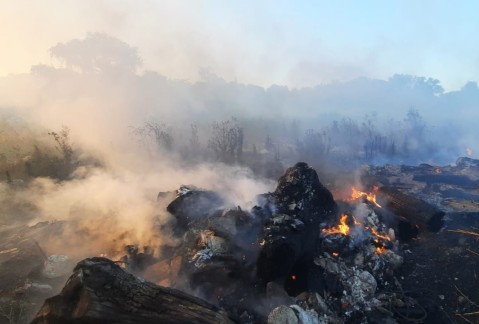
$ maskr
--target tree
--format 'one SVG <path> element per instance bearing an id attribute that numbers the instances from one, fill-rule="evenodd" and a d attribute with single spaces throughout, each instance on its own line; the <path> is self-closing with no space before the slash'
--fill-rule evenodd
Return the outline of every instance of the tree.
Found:
<path id="1" fill-rule="evenodd" d="M 77 69 L 84 73 L 107 73 L 117 71 L 121 71 L 134 73 L 141 63 L 141 59 L 139 57 L 136 49 L 117 39 L 102 33 L 88 33 L 85 39 L 74 39 L 65 43 L 59 43 L 50 49 L 51 56 L 61 60 L 68 67 Z"/>
<path id="2" fill-rule="evenodd" d="M 443 93 L 444 89 L 441 85 L 439 80 L 431 78 L 420 77 L 416 76 L 400 74 L 396 74 L 388 80 L 390 83 L 400 88 L 413 90 L 418 91 L 425 94 L 435 95 L 439 95 Z"/>
<path id="3" fill-rule="evenodd" d="M 153 122 L 145 122 L 142 127 L 133 128 L 133 133 L 139 137 L 148 150 L 150 149 L 151 142 L 154 146 L 155 150 L 160 151 L 166 150 L 169 151 L 173 149 L 173 138 L 168 127 L 164 124 L 155 121 Z"/>
<path id="4" fill-rule="evenodd" d="M 227 163 L 231 163 L 240 161 L 242 157 L 243 144 L 244 140 L 244 130 L 238 125 L 238 121 L 234 118 L 220 122 L 215 121 L 212 125 L 212 133 L 207 146 L 214 151 L 217 160 Z"/>
<path id="5" fill-rule="evenodd" d="M 48 135 L 51 135 L 54 139 L 56 143 L 55 147 L 57 150 L 62 156 L 65 163 L 69 164 L 72 162 L 73 154 L 73 149 L 72 144 L 70 140 L 69 133 L 70 135 L 70 130 L 67 126 L 63 126 L 60 132 L 49 132 Z"/>
<path id="6" fill-rule="evenodd" d="M 301 158 L 310 160 L 311 161 L 322 159 L 328 154 L 331 148 L 331 140 L 325 131 L 321 132 L 318 132 L 312 129 L 306 130 L 302 139 L 297 141 L 297 149 L 299 154 Z"/>
<path id="7" fill-rule="evenodd" d="M 196 124 L 191 124 L 190 127 L 191 132 L 190 135 L 190 141 L 189 139 L 190 145 L 190 149 L 193 151 L 198 151 L 200 147 L 200 145 L 198 133 L 198 128 Z"/>

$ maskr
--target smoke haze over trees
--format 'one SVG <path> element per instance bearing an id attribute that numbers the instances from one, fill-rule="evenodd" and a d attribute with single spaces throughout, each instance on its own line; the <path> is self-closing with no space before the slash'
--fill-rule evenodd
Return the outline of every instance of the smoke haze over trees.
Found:
<path id="1" fill-rule="evenodd" d="M 169 79 L 153 71 L 137 72 L 141 59 L 136 49 L 119 40 L 104 34 L 90 33 L 83 39 L 75 39 L 53 46 L 49 52 L 61 66 L 35 65 L 29 74 L 7 76 L 0 79 L 1 106 L 4 116 L 16 116 L 50 130 L 68 126 L 76 137 L 80 146 L 105 153 L 114 147 L 118 150 L 132 145 L 132 138 L 141 137 L 144 145 L 180 154 L 185 158 L 188 146 L 197 150 L 196 158 L 230 163 L 242 160 L 243 150 L 247 163 L 249 152 L 270 153 L 272 159 L 305 159 L 312 164 L 329 156 L 338 159 L 362 163 L 411 162 L 450 163 L 469 148 L 476 153 L 475 140 L 476 130 L 472 121 L 478 115 L 479 91 L 476 82 L 470 81 L 459 91 L 445 92 L 439 80 L 411 75 L 393 75 L 387 80 L 361 78 L 350 81 L 325 84 L 307 88 L 295 89 L 274 85 L 268 88 L 225 81 L 210 71 L 203 73 L 203 79 L 196 83 Z M 267 137 L 270 143 L 264 146 Z"/>

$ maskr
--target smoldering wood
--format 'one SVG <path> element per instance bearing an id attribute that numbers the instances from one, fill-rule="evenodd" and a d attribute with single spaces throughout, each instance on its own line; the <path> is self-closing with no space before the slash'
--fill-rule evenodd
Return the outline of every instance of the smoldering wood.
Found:
<path id="1" fill-rule="evenodd" d="M 223 206 L 224 202 L 222 198 L 216 193 L 212 191 L 202 190 L 192 187 L 183 186 L 179 189 L 183 191 L 166 207 L 168 212 L 175 216 L 177 223 L 175 229 L 183 231 L 187 229 L 190 223 L 206 218 L 213 212 Z"/>
<path id="2" fill-rule="evenodd" d="M 261 212 L 274 211 L 271 216 L 265 221 L 261 235 L 262 245 L 260 249 L 257 261 L 257 276 L 262 280 L 263 284 L 273 281 L 287 288 L 288 279 L 293 274 L 300 278 L 303 284 L 297 280 L 294 289 L 290 289 L 288 293 L 294 293 L 296 289 L 312 288 L 316 283 L 312 281 L 314 277 L 308 274 L 313 262 L 313 256 L 316 251 L 319 237 L 320 223 L 327 223 L 336 221 L 337 206 L 330 192 L 320 183 L 317 173 L 305 163 L 298 163 L 293 167 L 289 168 L 279 180 L 276 190 L 268 199 Z"/>
<path id="3" fill-rule="evenodd" d="M 75 268 L 74 272 L 59 295 L 47 299 L 31 323 L 35 324 L 88 323 L 193 323 L 233 323 L 221 309 L 202 300 L 175 289 L 162 287 L 141 279 L 125 271 L 110 259 L 96 257 L 80 261 Z"/>
<path id="4" fill-rule="evenodd" d="M 417 226 L 422 230 L 427 230 L 433 232 L 437 232 L 443 227 L 443 218 L 445 214 L 443 211 L 422 200 L 403 193 L 396 189 L 391 187 L 381 187 L 378 191 L 377 196 L 377 200 L 380 205 L 387 210 L 389 210 L 397 216 L 407 219 L 413 226 Z"/>

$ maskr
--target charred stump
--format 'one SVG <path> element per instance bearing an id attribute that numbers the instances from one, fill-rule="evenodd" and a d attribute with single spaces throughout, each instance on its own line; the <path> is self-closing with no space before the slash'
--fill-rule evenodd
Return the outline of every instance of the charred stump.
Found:
<path id="1" fill-rule="evenodd" d="M 318 286 L 311 282 L 315 276 L 311 273 L 313 266 L 313 259 L 318 241 L 320 229 L 320 223 L 327 223 L 335 218 L 337 207 L 332 195 L 320 182 L 316 171 L 304 163 L 298 163 L 293 167 L 289 168 L 279 180 L 278 186 L 263 209 L 271 211 L 271 216 L 265 223 L 260 243 L 262 246 L 260 250 L 257 262 L 257 276 L 265 283 L 273 281 L 284 286 L 291 295 Z"/>
<path id="2" fill-rule="evenodd" d="M 403 193 L 391 187 L 382 187 L 378 190 L 377 197 L 378 201 L 381 206 L 398 216 L 407 220 L 413 227 L 417 227 L 421 230 L 427 230 L 433 232 L 437 232 L 443 227 L 443 218 L 446 213 L 422 200 Z"/>
<path id="3" fill-rule="evenodd" d="M 77 264 L 72 275 L 59 295 L 47 299 L 31 324 L 74 323 L 227 323 L 233 323 L 220 309 L 200 299 L 177 290 L 158 286 L 150 282 L 144 281 L 125 271 L 112 261 L 105 258 L 92 258 L 84 260 Z"/>

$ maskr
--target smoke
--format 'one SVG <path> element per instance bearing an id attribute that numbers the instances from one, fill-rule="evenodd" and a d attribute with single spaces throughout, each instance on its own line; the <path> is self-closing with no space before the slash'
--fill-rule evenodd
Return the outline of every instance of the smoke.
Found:
<path id="1" fill-rule="evenodd" d="M 275 178 L 290 164 L 303 160 L 318 168 L 364 163 L 412 162 L 449 163 L 467 150 L 473 157 L 478 151 L 473 124 L 463 122 L 462 118 L 473 119 L 479 92 L 476 83 L 470 83 L 459 91 L 445 93 L 437 79 L 397 75 L 387 80 L 362 79 L 295 90 L 277 86 L 266 88 L 226 81 L 210 72 L 204 72 L 202 81 L 195 83 L 169 79 L 153 71 L 139 72 L 142 60 L 136 48 L 107 34 L 91 33 L 84 38 L 63 41 L 53 46 L 50 51 L 56 65 L 35 65 L 28 74 L 12 75 L 0 78 L 0 107 L 4 125 L 10 125 L 14 131 L 5 130 L 1 135 L 4 147 L 18 134 L 16 154 L 6 152 L 2 158 L 7 170 L 15 170 L 32 159 L 33 146 L 53 140 L 45 133 L 59 129 L 64 125 L 70 129 L 71 142 L 76 154 L 75 171 L 67 180 L 59 181 L 45 177 L 25 179 L 18 171 L 13 177 L 23 178 L 27 187 L 8 194 L 14 197 L 2 208 L 10 214 L 17 212 L 29 220 L 61 220 L 66 222 L 62 239 L 47 246 L 51 253 L 63 252 L 83 255 L 102 253 L 106 250 L 118 250 L 125 244 L 154 245 L 175 245 L 175 240 L 165 231 L 172 218 L 156 200 L 159 191 L 173 191 L 184 183 L 220 192 L 232 206 L 252 207 L 256 195 L 273 189 L 273 182 L 263 177 Z M 228 165 L 218 162 L 211 146 L 212 126 L 227 119 L 235 133 L 234 143 L 227 128 L 227 145 L 222 154 L 228 156 Z M 155 124 L 161 132 L 155 137 L 140 131 L 147 121 Z M 453 105 L 459 106 L 457 115 L 451 119 L 449 111 Z"/>

